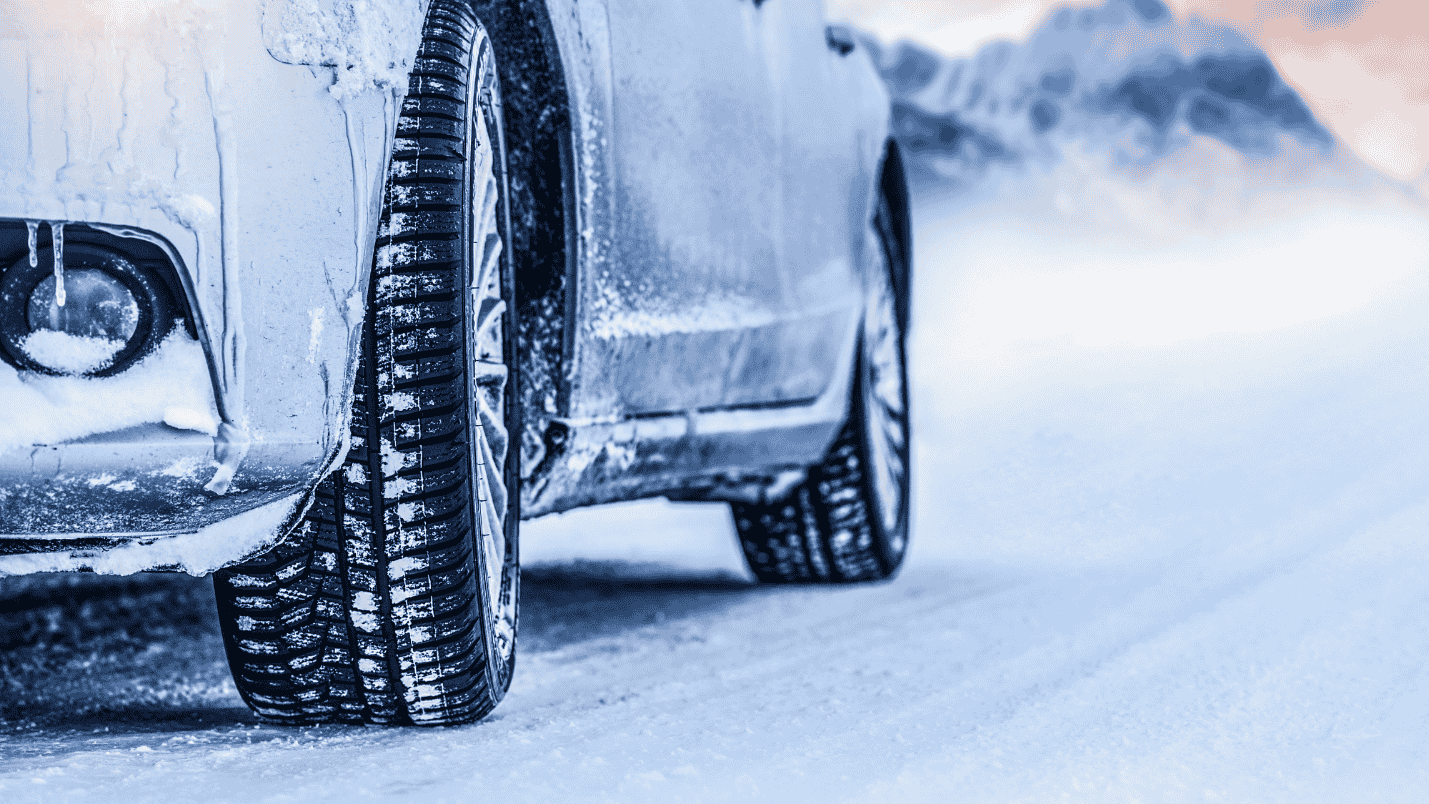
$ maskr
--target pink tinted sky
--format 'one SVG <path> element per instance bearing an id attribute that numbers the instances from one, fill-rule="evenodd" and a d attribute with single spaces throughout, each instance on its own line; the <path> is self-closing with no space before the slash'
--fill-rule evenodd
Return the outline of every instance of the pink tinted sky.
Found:
<path id="1" fill-rule="evenodd" d="M 1429 0 L 1167 0 L 1167 5 L 1182 19 L 1193 15 L 1234 25 L 1255 40 L 1272 58 L 1288 81 L 1298 88 L 1320 118 L 1347 144 L 1365 159 L 1391 175 L 1405 179 L 1428 178 L 1429 160 Z M 1023 38 L 1054 7 L 1100 5 L 1098 0 L 826 0 L 831 16 L 850 20 L 889 40 L 904 38 L 919 40 L 951 55 L 966 54 L 992 38 Z"/>

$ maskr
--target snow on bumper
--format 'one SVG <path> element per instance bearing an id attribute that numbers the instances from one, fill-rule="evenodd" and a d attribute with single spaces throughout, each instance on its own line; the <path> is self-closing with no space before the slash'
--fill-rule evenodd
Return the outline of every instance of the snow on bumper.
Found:
<path id="1" fill-rule="evenodd" d="M 242 556 L 256 554 L 276 543 L 296 515 L 303 496 L 294 494 L 241 513 L 194 532 L 143 538 L 107 549 L 94 546 L 77 546 L 47 553 L 0 556 L 0 577 L 42 572 L 87 570 L 102 574 L 121 575 L 161 568 L 182 571 L 198 576 L 214 571 Z"/>
<path id="2" fill-rule="evenodd" d="M 209 529 L 224 520 L 307 491 L 341 452 L 384 170 L 406 65 L 391 55 L 416 47 L 397 36 L 378 42 L 333 0 L 153 0 L 0 0 L 0 118 L 0 217 L 142 229 L 171 244 L 199 336 L 199 361 L 178 374 L 143 382 L 138 368 L 106 380 L 129 383 L 125 404 L 116 407 L 98 380 L 78 380 L 63 388 L 0 365 L 0 410 L 15 410 L 0 444 L 0 552 L 71 553 L 73 544 L 111 545 Z M 389 21 L 421 16 L 418 0 L 382 0 Z M 234 472 L 231 483 L 222 481 L 225 462 Z M 236 540 L 227 561 L 244 554 Z M 211 420 L 219 439 L 201 432 Z"/>
<path id="3" fill-rule="evenodd" d="M 146 533 L 194 528 L 288 492 L 304 483 L 317 465 L 293 466 L 286 460 L 264 460 L 274 447 L 265 443 L 221 505 L 203 487 L 219 468 L 213 443 L 219 427 L 209 372 L 201 346 L 180 329 L 171 334 L 158 350 L 132 368 L 111 377 L 50 376 L 21 371 L 0 362 L 0 460 L 0 518 L 6 538 L 0 552 L 29 551 L 46 542 L 95 534 Z"/>

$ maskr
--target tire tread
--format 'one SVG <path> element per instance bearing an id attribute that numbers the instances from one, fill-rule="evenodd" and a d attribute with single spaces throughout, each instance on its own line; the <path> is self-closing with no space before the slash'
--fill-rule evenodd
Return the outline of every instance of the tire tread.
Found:
<path id="1" fill-rule="evenodd" d="M 488 683 L 485 620 L 475 568 L 465 376 L 462 222 L 467 125 L 465 88 L 477 22 L 469 5 L 455 0 L 433 0 L 406 98 L 401 107 L 377 241 L 364 335 L 356 374 L 348 456 L 315 490 L 312 507 L 292 536 L 267 555 L 215 575 L 226 647 L 237 686 L 249 705 L 268 720 L 296 724 L 340 721 L 380 724 L 450 724 L 479 719 L 505 694 Z"/>

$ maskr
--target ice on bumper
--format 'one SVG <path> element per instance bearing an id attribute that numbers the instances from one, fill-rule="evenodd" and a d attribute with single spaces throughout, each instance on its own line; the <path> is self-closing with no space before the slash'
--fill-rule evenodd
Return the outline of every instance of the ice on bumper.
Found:
<path id="1" fill-rule="evenodd" d="M 158 568 L 177 569 L 195 576 L 204 575 L 232 562 L 234 557 L 255 554 L 273 545 L 292 519 L 302 499 L 302 495 L 294 494 L 193 532 L 156 540 L 140 541 L 103 552 L 74 551 L 61 553 L 0 556 L 0 576 L 61 571 L 87 570 L 102 574 L 126 575 Z"/>
<path id="2" fill-rule="evenodd" d="M 294 478 L 267 454 L 239 486 L 215 493 L 210 478 L 221 474 L 227 486 L 233 483 L 231 451 L 236 440 L 225 435 L 215 403 L 209 366 L 200 343 L 179 327 L 152 353 L 121 373 L 108 377 L 62 376 L 22 370 L 0 362 L 0 459 L 0 534 L 20 539 L 9 546 L 12 553 L 29 540 L 40 550 L 46 537 L 97 542 L 117 538 L 124 541 L 147 534 L 190 532 L 293 493 Z M 91 339 L 43 330 L 25 340 L 53 363 L 91 361 L 104 355 Z M 296 470 L 304 476 L 313 469 L 305 465 Z"/>
<path id="3" fill-rule="evenodd" d="M 161 534 L 187 534 L 311 488 L 344 445 L 350 352 L 360 323 L 378 196 L 398 107 L 392 91 L 411 63 L 422 0 L 375 0 L 354 5 L 343 0 L 175 0 L 159 3 L 98 2 L 66 5 L 62 14 L 44 0 L 0 0 L 0 72 L 19 79 L 0 83 L 0 101 L 15 114 L 0 117 L 0 222 L 7 272 L 28 272 L 8 309 L 35 302 L 9 326 L 0 381 L 0 545 L 10 552 L 68 550 L 76 543 L 116 545 Z M 153 321 L 185 320 L 185 338 L 140 344 L 149 316 L 131 333 L 128 320 L 93 314 L 132 308 L 124 294 L 92 281 L 90 306 L 79 291 L 101 259 L 98 246 L 162 277 L 176 310 Z M 107 342 L 122 339 L 130 345 L 116 354 Z M 124 283 L 137 298 L 141 283 Z"/>
<path id="4" fill-rule="evenodd" d="M 421 0 L 361 0 L 354 2 L 339 0 L 267 0 L 263 7 L 263 40 L 269 55 L 283 63 L 337 67 L 332 93 L 339 98 L 349 98 L 369 88 L 404 87 L 413 57 L 417 50 L 426 3 Z"/>

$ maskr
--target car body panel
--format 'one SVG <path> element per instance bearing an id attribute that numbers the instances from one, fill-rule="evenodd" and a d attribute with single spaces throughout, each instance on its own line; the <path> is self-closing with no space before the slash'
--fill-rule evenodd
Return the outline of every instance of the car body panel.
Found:
<path id="1" fill-rule="evenodd" d="M 830 76 L 825 63 L 840 58 L 825 47 L 820 2 L 809 0 L 763 5 L 737 0 L 709 3 L 656 0 L 607 0 L 613 53 L 615 192 L 618 234 L 613 263 L 582 278 L 580 355 L 570 413 L 574 416 L 648 415 L 704 408 L 809 402 L 829 386 L 844 334 L 853 328 L 861 298 L 845 217 L 848 183 L 855 129 L 836 113 L 801 114 L 835 100 L 823 85 Z M 805 125 L 836 124 L 813 138 L 843 141 L 843 159 L 811 154 Z M 838 178 L 806 192 L 811 170 L 837 170 Z"/>
<path id="2" fill-rule="evenodd" d="M 145 458 L 178 450 L 157 428 L 130 427 L 104 437 L 106 458 L 90 463 L 89 434 L 0 455 L 0 532 L 50 535 L 122 532 L 149 518 L 142 531 L 195 529 L 309 486 L 340 448 L 380 187 L 395 118 L 393 100 L 373 91 L 340 101 L 329 91 L 329 71 L 279 63 L 262 48 L 261 5 L 250 2 L 64 3 L 3 0 L 6 23 L 0 34 L 0 70 L 23 81 L 4 81 L 7 107 L 28 110 L 0 125 L 0 216 L 43 221 L 83 221 L 147 230 L 171 245 L 207 355 L 214 400 L 233 445 L 209 443 L 203 468 L 181 478 L 163 477 L 162 505 L 148 493 L 116 494 L 101 508 L 86 499 L 88 484 L 109 475 L 159 494 L 153 473 L 165 469 Z M 222 500 L 203 490 L 220 470 L 219 452 L 242 458 Z M 30 454 L 70 456 L 62 461 L 30 460 Z"/>
<path id="3" fill-rule="evenodd" d="M 580 363 L 570 410 L 572 416 L 648 414 L 769 400 L 767 384 L 783 380 L 770 373 L 739 389 L 727 377 L 729 369 L 750 358 L 763 362 L 780 351 L 780 321 L 786 302 L 779 238 L 780 219 L 778 131 L 774 93 L 764 69 L 762 17 L 751 2 L 684 3 L 661 0 L 606 0 L 612 48 L 614 189 L 617 214 L 614 258 L 606 270 L 583 277 Z"/>
<path id="4" fill-rule="evenodd" d="M 341 455 L 384 173 L 404 81 L 371 67 L 372 54 L 327 41 L 274 53 L 275 24 L 300 34 L 313 26 L 291 13 L 332 13 L 333 1 L 164 0 L 150 4 L 74 0 L 69 21 L 54 22 L 51 0 L 1 0 L 0 70 L 26 80 L 0 82 L 1 102 L 27 111 L 0 124 L 0 218 L 81 221 L 147 230 L 170 245 L 194 306 L 218 411 L 226 427 L 215 440 L 150 421 L 0 452 L 0 534 L 8 547 L 42 536 L 49 551 L 66 540 L 192 532 L 309 490 Z M 842 57 L 821 45 L 817 0 L 754 4 L 751 0 L 681 1 L 693 20 L 714 13 L 762 70 L 817 60 L 810 82 L 847 82 L 816 97 L 800 82 L 770 83 L 756 119 L 772 120 L 773 134 L 750 132 L 745 142 L 769 149 L 690 215 L 671 209 L 728 156 L 711 153 L 687 166 L 682 185 L 663 186 L 649 153 L 662 129 L 641 130 L 640 108 L 617 103 L 624 89 L 660 76 L 627 68 L 635 54 L 665 34 L 637 0 L 545 0 L 570 105 L 569 270 L 561 405 L 549 418 L 560 435 L 523 487 L 523 517 L 582 505 L 659 494 L 712 499 L 818 459 L 844 417 L 856 334 L 864 231 L 888 123 L 888 100 L 863 54 Z M 682 155 L 717 144 L 728 128 L 702 132 L 686 121 Z M 734 309 L 733 323 L 690 338 L 679 319 L 714 321 Z M 224 494 L 205 492 L 224 458 L 237 471 Z M 752 196 L 773 212 L 744 208 L 737 219 L 718 218 L 724 206 Z M 421 19 L 417 0 L 388 0 L 395 19 Z M 334 82 L 347 58 L 358 59 L 366 83 Z M 643 335 L 600 338 L 634 322 L 665 321 Z M 840 174 L 817 189 L 802 188 L 800 177 L 821 170 Z M 740 83 L 722 88 L 723 111 L 738 110 Z M 811 135 L 794 121 L 816 112 L 824 130 Z M 698 92 L 700 76 L 683 72 L 687 92 Z M 165 476 L 164 470 L 197 463 L 202 470 Z M 794 45 L 785 28 L 812 36 Z M 75 549 L 72 564 L 85 567 L 85 551 Z M 130 480 L 145 491 L 120 493 Z"/>

